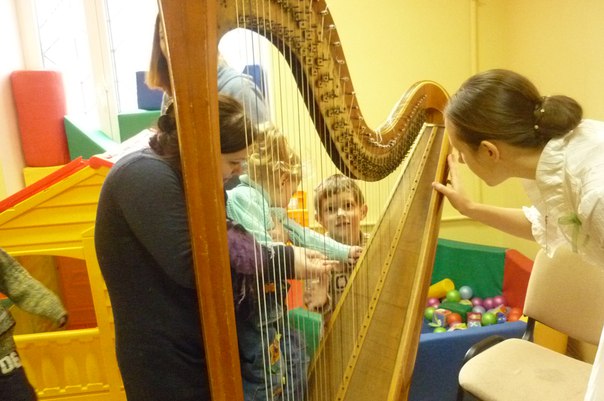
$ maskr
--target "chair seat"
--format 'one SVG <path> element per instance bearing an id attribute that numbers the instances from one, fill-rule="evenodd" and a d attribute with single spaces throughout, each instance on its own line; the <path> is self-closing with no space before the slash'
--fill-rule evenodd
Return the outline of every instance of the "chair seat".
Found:
<path id="1" fill-rule="evenodd" d="M 525 340 L 517 339 L 509 339 L 498 344 L 469 360 L 462 368 L 459 374 L 460 385 L 468 392 L 484 401 L 583 401 L 592 365 L 566 356 Z"/>

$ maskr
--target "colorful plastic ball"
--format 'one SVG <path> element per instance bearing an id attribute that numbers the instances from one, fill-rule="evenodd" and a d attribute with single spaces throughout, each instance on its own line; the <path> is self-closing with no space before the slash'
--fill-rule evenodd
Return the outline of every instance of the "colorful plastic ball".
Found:
<path id="1" fill-rule="evenodd" d="M 483 304 L 483 299 L 479 297 L 473 297 L 471 300 L 472 304 L 475 306 L 482 306 Z"/>
<path id="2" fill-rule="evenodd" d="M 507 321 L 510 322 L 520 320 L 523 314 L 523 312 L 522 308 L 516 307 L 511 307 L 507 315 Z"/>
<path id="3" fill-rule="evenodd" d="M 459 323 L 463 323 L 463 321 L 462 316 L 458 313 L 454 312 L 449 314 L 448 314 L 446 318 L 446 322 L 448 326 L 452 326 Z"/>
<path id="4" fill-rule="evenodd" d="M 473 305 L 471 301 L 467 299 L 461 299 L 459 302 L 459 304 L 468 306 L 473 307 Z"/>
<path id="5" fill-rule="evenodd" d="M 505 323 L 507 320 L 506 314 L 502 312 L 497 312 L 499 313 L 496 313 L 497 320 L 497 324 Z"/>
<path id="6" fill-rule="evenodd" d="M 432 321 L 435 309 L 437 309 L 433 306 L 428 306 L 430 307 L 425 308 L 424 312 L 424 316 L 428 321 Z"/>
<path id="7" fill-rule="evenodd" d="M 446 300 L 450 302 L 458 302 L 461 300 L 461 296 L 459 291 L 455 289 L 453 290 L 451 290 L 446 293 Z"/>
<path id="8" fill-rule="evenodd" d="M 483 304 L 482 305 L 488 310 L 493 308 L 498 305 L 494 305 L 494 302 L 492 297 L 488 297 L 483 300 Z"/>
<path id="9" fill-rule="evenodd" d="M 496 314 L 498 313 L 507 314 L 507 312 L 508 312 L 506 307 L 502 305 L 498 305 L 500 306 L 496 306 L 489 310 L 486 311 L 494 313 Z"/>
<path id="10" fill-rule="evenodd" d="M 440 305 L 440 301 L 439 299 L 435 297 L 430 297 L 432 298 L 428 298 L 427 302 L 427 306 L 431 306 L 436 307 Z"/>
<path id="11" fill-rule="evenodd" d="M 519 307 L 511 307 L 509 311 L 509 313 L 520 314 L 522 315 L 523 313 L 523 309 Z"/>
<path id="12" fill-rule="evenodd" d="M 500 295 L 493 297 L 493 301 L 494 307 L 496 307 L 500 305 L 506 305 L 506 300 L 504 296 L 503 295 Z"/>
<path id="13" fill-rule="evenodd" d="M 472 288 L 466 285 L 463 286 L 459 288 L 460 295 L 462 299 L 471 299 L 473 295 L 473 291 Z"/>
<path id="14" fill-rule="evenodd" d="M 447 329 L 443 327 L 437 327 L 432 331 L 435 333 L 443 333 L 447 331 Z"/>
<path id="15" fill-rule="evenodd" d="M 497 317 L 494 313 L 488 312 L 487 312 L 483 314 L 481 320 L 481 324 L 484 326 L 492 325 L 497 323 Z"/>
<path id="16" fill-rule="evenodd" d="M 486 310 L 482 305 L 477 305 L 472 308 L 472 312 L 483 314 L 487 311 Z"/>

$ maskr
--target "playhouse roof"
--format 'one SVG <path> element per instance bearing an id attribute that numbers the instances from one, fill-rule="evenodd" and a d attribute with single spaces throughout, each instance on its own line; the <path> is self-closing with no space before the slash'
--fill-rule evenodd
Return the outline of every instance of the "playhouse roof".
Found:
<path id="1" fill-rule="evenodd" d="M 54 172 L 0 202 L 0 246 L 11 254 L 50 254 L 77 257 L 82 258 L 82 234 L 94 225 L 100 189 L 109 170 L 114 163 L 101 158 L 93 157 L 85 161 L 79 157 Z"/>

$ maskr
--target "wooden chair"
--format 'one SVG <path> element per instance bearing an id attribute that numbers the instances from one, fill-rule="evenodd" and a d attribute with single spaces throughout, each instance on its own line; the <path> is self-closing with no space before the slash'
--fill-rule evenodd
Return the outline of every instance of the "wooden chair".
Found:
<path id="1" fill-rule="evenodd" d="M 557 250 L 552 259 L 540 250 L 535 260 L 527 291 L 524 312 L 528 318 L 527 331 L 522 339 L 504 339 L 500 337 L 490 337 L 478 343 L 469 350 L 459 374 L 458 401 L 464 400 L 464 395 L 469 394 L 484 401 L 516 401 L 529 400 L 566 401 L 583 401 L 592 365 L 551 350 L 534 343 L 532 334 L 536 320 L 578 340 L 593 344 L 598 344 L 604 321 L 604 268 L 587 264 L 567 246 Z"/>

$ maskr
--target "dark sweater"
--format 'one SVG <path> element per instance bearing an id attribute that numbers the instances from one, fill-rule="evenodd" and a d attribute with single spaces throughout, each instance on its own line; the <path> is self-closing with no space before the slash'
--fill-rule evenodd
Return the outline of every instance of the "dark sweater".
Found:
<path id="1" fill-rule="evenodd" d="M 210 399 L 202 340 L 185 201 L 181 174 L 146 148 L 123 157 L 113 166 L 104 183 L 99 200 L 95 232 L 96 251 L 102 273 L 107 285 L 115 320 L 117 357 L 129 401 L 181 401 Z M 274 262 L 285 266 L 286 276 L 291 276 L 293 269 L 293 251 L 286 247 L 269 250 L 256 244 L 250 236 L 238 230 L 228 235 L 234 277 L 255 276 L 256 269 L 242 253 L 257 246 L 261 265 L 269 273 Z M 284 255 L 276 259 L 275 254 Z"/>

